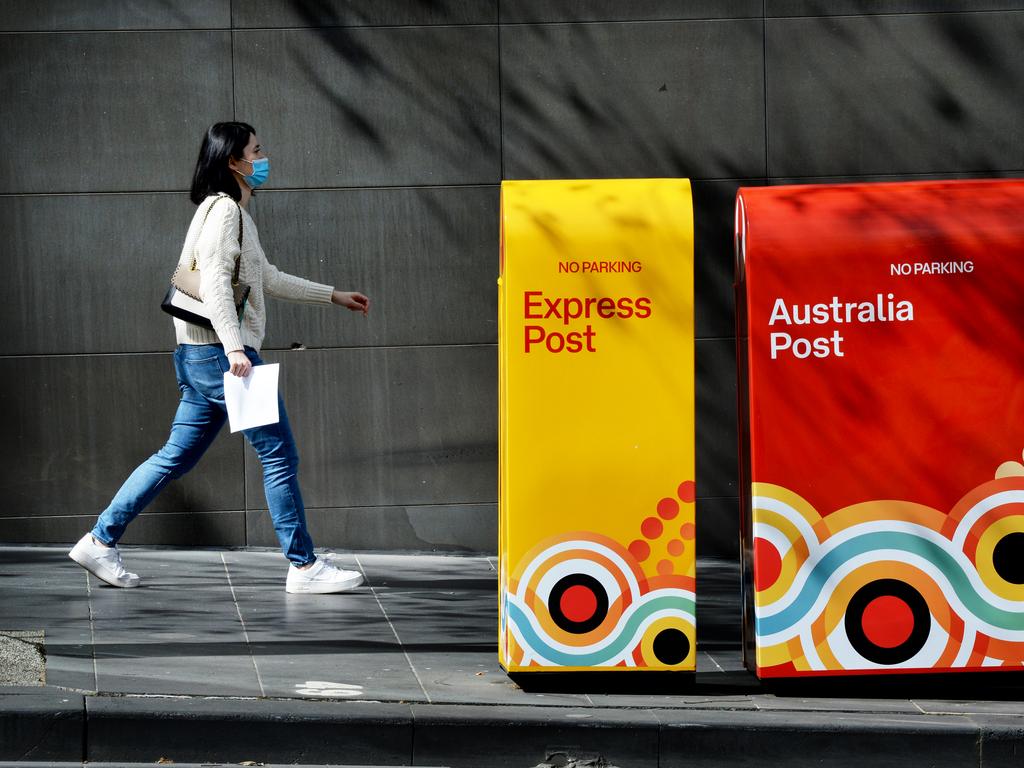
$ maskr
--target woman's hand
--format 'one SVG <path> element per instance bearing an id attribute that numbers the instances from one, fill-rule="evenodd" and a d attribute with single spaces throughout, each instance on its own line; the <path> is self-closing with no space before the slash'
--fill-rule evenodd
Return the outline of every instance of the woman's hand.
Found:
<path id="1" fill-rule="evenodd" d="M 357 292 L 349 292 L 334 290 L 332 294 L 332 303 L 345 307 L 353 311 L 360 311 L 364 316 L 368 315 L 370 301 L 368 297 L 361 293 Z"/>
<path id="2" fill-rule="evenodd" d="M 226 354 L 231 366 L 230 373 L 238 377 L 246 377 L 252 372 L 252 365 L 247 355 L 241 351 L 233 351 Z"/>

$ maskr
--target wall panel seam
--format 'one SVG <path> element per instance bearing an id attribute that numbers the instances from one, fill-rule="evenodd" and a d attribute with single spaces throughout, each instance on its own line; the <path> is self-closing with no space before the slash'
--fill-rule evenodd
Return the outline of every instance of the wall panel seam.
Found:
<path id="1" fill-rule="evenodd" d="M 229 24 L 230 46 L 231 70 L 231 85 L 232 107 L 232 120 L 237 122 L 236 92 L 235 75 L 236 62 L 234 48 L 235 32 L 233 25 L 233 0 L 229 0 Z"/>
<path id="2" fill-rule="evenodd" d="M 497 348 L 497 342 L 468 342 L 466 343 L 381 345 L 310 347 L 300 351 L 285 348 L 261 347 L 261 353 L 288 353 L 296 355 L 312 352 L 319 352 L 387 350 L 468 349 L 474 348 L 485 349 Z M 128 357 L 154 355 L 169 355 L 173 353 L 173 344 L 164 349 L 123 352 L 92 352 L 0 354 L 0 361 L 27 359 L 62 359 L 76 357 Z M 735 341 L 735 335 L 718 334 L 695 336 L 696 342 Z"/>
<path id="3" fill-rule="evenodd" d="M 503 78 L 504 80 L 503 63 L 502 26 L 500 22 L 501 16 L 501 0 L 496 0 L 497 17 L 499 22 L 497 29 L 497 41 L 498 85 L 499 129 L 499 171 L 501 179 L 505 179 L 504 133 L 505 135 L 505 128 L 503 112 Z"/>
<path id="4" fill-rule="evenodd" d="M 816 180 L 835 180 L 839 183 L 854 183 L 881 179 L 894 181 L 905 180 L 911 181 L 918 180 L 937 180 L 948 179 L 952 180 L 965 179 L 981 176 L 990 177 L 994 174 L 1012 174 L 1024 176 L 1024 169 L 990 169 L 980 170 L 936 172 L 914 172 L 887 174 L 883 173 L 862 174 L 858 175 L 844 174 L 779 175 L 775 176 L 768 176 L 764 181 L 771 182 L 792 182 L 807 183 Z M 1014 178 L 1004 176 L 996 178 Z"/>
<path id="5" fill-rule="evenodd" d="M 391 509 L 428 508 L 477 507 L 485 506 L 495 507 L 498 501 L 462 502 L 409 503 L 405 504 L 375 504 L 344 506 L 320 505 L 304 505 L 304 510 L 331 510 L 344 511 L 372 509 L 377 510 Z M 265 512 L 269 510 L 266 506 L 246 508 L 245 512 Z M 725 499 L 734 497 L 721 497 Z"/>
<path id="6" fill-rule="evenodd" d="M 441 29 L 486 28 L 499 26 L 497 22 L 489 22 L 454 24 L 381 24 L 301 26 L 239 27 L 230 22 L 228 26 L 220 27 L 154 27 L 72 29 L 0 30 L 0 36 L 21 35 L 79 35 L 90 34 L 94 35 L 156 33 L 180 32 L 185 33 L 205 33 L 230 31 L 251 32 L 306 31 L 316 32 L 336 30 L 419 29 Z"/>
<path id="7" fill-rule="evenodd" d="M 0 31 L 0 37 L 19 35 L 92 35 L 128 34 L 191 33 L 220 33 L 229 31 L 231 27 L 211 27 L 191 28 L 184 27 L 180 28 L 144 28 L 110 29 L 34 30 L 6 30 Z"/>
<path id="8" fill-rule="evenodd" d="M 176 510 L 144 511 L 136 517 L 159 516 L 188 515 L 233 515 L 244 514 L 247 510 L 241 509 L 215 510 L 205 509 L 195 509 L 191 510 Z M 79 514 L 18 515 L 14 516 L 0 516 L 0 524 L 6 521 L 74 519 L 84 517 L 94 520 L 98 515 L 93 512 L 84 512 Z"/>
<path id="9" fill-rule="evenodd" d="M 340 351 L 359 350 L 378 350 L 391 349 L 395 350 L 414 349 L 494 348 L 498 346 L 496 342 L 407 345 L 347 346 L 329 347 L 310 347 L 304 350 L 298 351 L 282 348 L 264 347 L 260 349 L 261 353 L 270 352 L 287 352 L 300 355 L 306 352 Z M 59 359 L 73 357 L 105 357 L 120 356 L 124 357 L 150 355 L 169 355 L 173 353 L 175 347 L 172 345 L 165 349 L 146 351 L 122 352 L 43 353 L 15 354 L 0 354 L 0 360 L 29 359 Z"/>
<path id="10" fill-rule="evenodd" d="M 279 32 L 329 32 L 335 30 L 399 30 L 412 29 L 416 30 L 425 29 L 483 29 L 500 26 L 495 22 L 479 22 L 481 23 L 419 24 L 374 24 L 299 26 L 246 27 L 236 26 L 232 28 L 240 33 Z"/>
<path id="11" fill-rule="evenodd" d="M 355 185 L 351 186 L 299 187 L 277 187 L 261 190 L 261 195 L 289 192 L 346 192 L 369 191 L 469 189 L 500 189 L 501 184 L 492 182 L 475 182 L 462 184 Z M 71 197 L 95 196 L 99 197 L 157 195 L 188 195 L 190 190 L 185 188 L 173 190 L 134 190 L 112 191 L 96 190 L 45 192 L 0 192 L 0 198 Z M 832 176 L 816 175 L 806 178 L 837 178 L 862 179 L 886 176 L 903 178 L 909 176 L 961 176 L 974 173 L 1024 174 L 1024 168 L 990 168 L 964 171 L 923 171 L 892 174 L 836 174 Z M 691 176 L 677 178 L 687 178 L 692 182 L 706 183 L 747 182 L 765 181 L 782 178 L 802 178 L 796 177 L 767 175 L 738 177 L 734 176 L 713 177 Z"/>
<path id="12" fill-rule="evenodd" d="M 565 20 L 551 21 L 500 22 L 500 26 L 513 27 L 568 26 L 601 25 L 652 25 L 668 23 L 738 22 L 742 21 L 761 20 L 763 15 L 754 14 L 747 16 L 717 16 L 695 17 L 681 17 L 646 19 Z"/>
<path id="13" fill-rule="evenodd" d="M 763 17 L 762 20 L 762 43 L 763 85 L 763 102 L 765 169 L 765 178 L 770 177 L 770 172 L 768 99 L 768 84 L 769 86 L 767 67 L 767 0 L 762 0 Z"/>
<path id="14" fill-rule="evenodd" d="M 498 504 L 497 500 L 470 502 L 450 502 L 391 504 L 370 504 L 347 506 L 325 505 L 305 505 L 304 510 L 309 511 L 320 511 L 331 510 L 342 512 L 360 510 L 417 509 L 444 509 L 456 507 L 494 507 Z M 740 497 L 736 495 L 711 495 L 705 496 L 698 494 L 695 498 L 695 502 L 722 501 L 738 501 Z M 263 513 L 269 511 L 265 505 L 246 508 L 245 513 Z M 40 519 L 44 516 L 34 517 L 30 516 L 25 518 L 0 518 L 1 519 Z M 149 514 L 189 514 L 187 513 L 159 512 Z M 69 514 L 69 516 L 45 516 L 46 517 L 77 517 Z M 481 514 L 487 514 L 492 510 L 481 510 Z M 196 513 L 206 513 L 200 510 Z"/>
<path id="15" fill-rule="evenodd" d="M 842 14 L 768 15 L 766 11 L 760 15 L 682 17 L 639 19 L 602 19 L 512 22 L 507 21 L 489 22 L 433 24 L 371 24 L 296 26 L 235 26 L 233 20 L 225 27 L 154 27 L 65 29 L 0 30 L 0 36 L 19 35 L 127 34 L 180 32 L 185 33 L 223 32 L 231 30 L 245 32 L 311 31 L 397 29 L 458 29 L 465 28 L 588 25 L 611 25 L 722 22 L 760 20 L 764 19 L 781 20 L 868 19 L 889 17 L 1012 15 L 1024 14 L 1024 9 L 967 9 L 969 10 L 912 11 L 881 13 L 852 13 Z"/>
<path id="16" fill-rule="evenodd" d="M 367 191 L 386 190 L 444 189 L 499 188 L 501 183 L 487 182 L 473 182 L 464 184 L 419 184 L 397 185 L 364 185 L 321 187 L 277 187 L 260 191 L 261 195 L 279 192 Z M 11 197 L 49 197 L 161 195 L 189 195 L 190 189 L 176 189 L 174 190 L 124 190 L 118 191 L 100 190 L 33 192 L 0 192 L 0 198 Z M 710 181 L 720 179 L 706 179 Z"/>
<path id="17" fill-rule="evenodd" d="M 871 19 L 893 17 L 955 16 L 1004 14 L 1024 14 L 1024 9 L 970 9 L 968 10 L 921 11 L 912 11 L 877 13 L 866 13 L 787 15 L 766 16 L 766 18 L 774 20 L 814 20 L 837 19 Z"/>

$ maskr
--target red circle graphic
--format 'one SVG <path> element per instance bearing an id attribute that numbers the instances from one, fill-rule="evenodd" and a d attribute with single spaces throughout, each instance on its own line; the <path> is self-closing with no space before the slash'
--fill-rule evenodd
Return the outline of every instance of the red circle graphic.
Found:
<path id="1" fill-rule="evenodd" d="M 906 642 L 913 631 L 914 619 L 910 606 L 901 598 L 891 595 L 882 595 L 873 599 L 865 608 L 861 620 L 864 633 L 868 640 L 875 645 L 882 648 L 895 648 Z"/>
<path id="2" fill-rule="evenodd" d="M 781 573 L 782 565 L 782 559 L 778 550 L 771 542 L 762 538 L 756 538 L 754 542 L 754 578 L 756 591 L 762 591 L 771 587 L 778 579 Z"/>
<path id="3" fill-rule="evenodd" d="M 563 614 L 572 622 L 581 623 L 591 618 L 597 609 L 597 599 L 593 592 L 585 586 L 577 584 L 568 588 L 560 598 L 559 606 Z"/>

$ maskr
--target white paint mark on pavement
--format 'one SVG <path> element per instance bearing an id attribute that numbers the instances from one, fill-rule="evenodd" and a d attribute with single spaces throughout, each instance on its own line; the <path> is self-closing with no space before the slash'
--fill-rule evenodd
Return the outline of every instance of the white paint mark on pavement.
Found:
<path id="1" fill-rule="evenodd" d="M 364 691 L 362 685 L 322 681 L 307 681 L 295 685 L 297 694 L 312 696 L 332 698 L 348 698 L 360 696 Z"/>

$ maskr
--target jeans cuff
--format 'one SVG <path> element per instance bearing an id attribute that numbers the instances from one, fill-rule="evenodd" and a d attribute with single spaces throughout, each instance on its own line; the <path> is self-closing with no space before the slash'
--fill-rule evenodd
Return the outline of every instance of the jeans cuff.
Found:
<path id="1" fill-rule="evenodd" d="M 106 546 L 111 547 L 116 546 L 116 541 L 112 542 L 108 542 L 103 536 L 97 534 L 95 530 L 93 530 L 89 532 L 92 537 Z"/>

